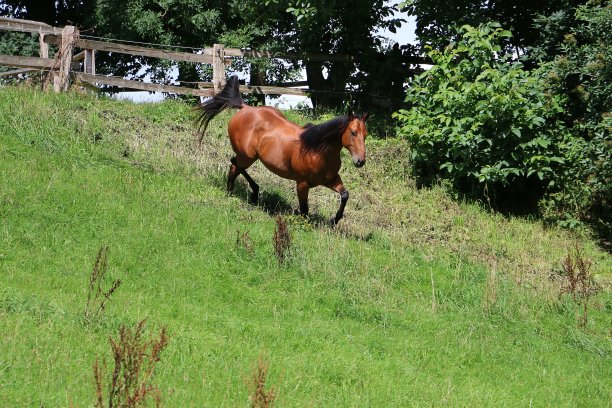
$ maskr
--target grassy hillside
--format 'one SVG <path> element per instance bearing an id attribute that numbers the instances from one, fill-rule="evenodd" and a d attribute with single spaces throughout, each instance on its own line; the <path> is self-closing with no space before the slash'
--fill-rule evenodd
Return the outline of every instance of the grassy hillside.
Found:
<path id="1" fill-rule="evenodd" d="M 235 196 L 225 196 L 224 187 L 231 149 L 224 133 L 231 112 L 212 121 L 202 147 L 196 146 L 189 106 L 174 101 L 146 106 L 101 99 L 81 94 L 51 95 L 28 89 L 1 88 L 0 93 L 0 406 L 93 406 L 94 399 L 92 364 L 97 357 L 111 362 L 108 336 L 115 337 L 120 325 L 131 325 L 148 316 L 148 335 L 166 326 L 171 337 L 155 375 L 166 406 L 249 406 L 247 380 L 260 355 L 270 363 L 268 384 L 275 388 L 277 406 L 609 406 L 612 396 L 612 299 L 609 288 L 612 261 L 586 237 L 577 238 L 534 221 L 491 214 L 474 204 L 454 202 L 442 188 L 417 189 L 406 166 L 407 148 L 402 142 L 368 139 L 368 164 L 360 170 L 345 164 L 341 174 L 351 194 L 344 219 L 336 230 L 319 224 L 337 208 L 338 197 L 324 188 L 311 192 L 312 223 L 288 214 L 296 202 L 292 184 L 272 176 L 258 163 L 251 172 L 264 194 L 258 208 L 247 204 L 245 184 L 241 178 Z M 559 281 L 554 278 L 562 260 L 577 240 L 583 249 L 603 290 L 592 299 L 587 328 L 577 327 L 578 308 L 568 296 L 559 297 Z M 123 280 L 100 320 L 83 321 L 87 283 L 99 247 L 109 245 L 109 279 Z M 273 253 L 274 215 L 277 211 L 287 215 L 293 242 L 290 261 L 280 266 Z M 301 123 L 311 120 L 290 112 L 291 119 Z"/>

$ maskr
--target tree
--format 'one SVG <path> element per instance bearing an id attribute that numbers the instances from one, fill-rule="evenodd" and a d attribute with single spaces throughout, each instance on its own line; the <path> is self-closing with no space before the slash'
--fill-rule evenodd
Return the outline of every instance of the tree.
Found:
<path id="1" fill-rule="evenodd" d="M 382 0 L 338 1 L 334 2 L 319 0 L 307 2 L 292 0 L 261 0 L 254 2 L 253 17 L 269 27 L 286 51 L 298 53 L 314 53 L 326 55 L 351 55 L 353 60 L 307 60 L 302 63 L 306 72 L 309 88 L 313 90 L 312 100 L 315 106 L 338 106 L 340 101 L 347 99 L 347 88 L 360 86 L 361 90 L 365 88 L 363 84 L 374 79 L 370 77 L 374 60 L 391 51 L 384 49 L 382 39 L 376 32 L 386 28 L 394 31 L 403 20 L 392 17 L 397 8 Z"/>
<path id="2" fill-rule="evenodd" d="M 231 3 L 226 1 L 178 0 L 157 1 L 153 0 L 98 0 L 95 8 L 93 32 L 96 36 L 115 38 L 131 41 L 159 44 L 168 46 L 199 47 L 212 46 L 227 26 L 232 24 Z M 151 75 L 153 79 L 164 82 L 169 79 L 171 63 L 163 60 L 138 58 L 138 63 L 134 64 L 134 58 L 126 56 L 116 56 L 112 64 L 107 64 L 106 71 L 117 75 Z M 196 81 L 207 76 L 206 67 L 198 66 L 188 63 L 178 63 L 179 75 L 178 79 L 182 81 Z M 140 68 L 144 63 L 149 67 L 145 73 Z"/>
<path id="3" fill-rule="evenodd" d="M 549 15 L 560 10 L 571 10 L 585 0 L 451 0 L 443 2 L 436 0 L 409 0 L 402 3 L 403 9 L 412 15 L 416 16 L 417 22 L 416 33 L 422 44 L 429 44 L 436 48 L 441 48 L 450 40 L 457 37 L 454 28 L 464 25 L 479 26 L 479 24 L 495 21 L 513 32 L 513 37 L 505 40 L 502 44 L 509 51 L 522 54 L 539 39 L 539 32 L 533 29 L 533 22 L 539 15 Z"/>
<path id="4" fill-rule="evenodd" d="M 44 22 L 51 25 L 58 26 L 62 26 L 68 24 L 78 24 L 86 25 L 91 22 L 91 18 L 97 0 L 64 0 L 60 1 L 52 0 L 0 0 L 0 13 L 15 17 Z"/>

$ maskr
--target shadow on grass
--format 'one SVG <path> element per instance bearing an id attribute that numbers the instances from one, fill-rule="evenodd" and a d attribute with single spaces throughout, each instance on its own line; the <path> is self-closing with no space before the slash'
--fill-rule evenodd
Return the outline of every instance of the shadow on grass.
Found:
<path id="1" fill-rule="evenodd" d="M 272 217 L 278 214 L 285 215 L 296 215 L 292 202 L 288 201 L 286 197 L 279 192 L 266 190 L 261 185 L 257 202 L 255 205 L 251 199 L 251 189 L 247 182 L 240 177 L 235 182 L 234 189 L 231 195 L 238 198 L 246 204 L 255 208 L 262 210 Z M 366 242 L 373 240 L 374 235 L 371 231 L 365 234 L 361 234 L 353 231 L 350 227 L 345 226 L 341 220 L 338 226 L 332 226 L 331 220 L 335 213 L 325 214 L 321 214 L 317 212 L 311 212 L 307 217 L 303 218 L 305 222 L 315 229 L 332 231 L 346 238 Z M 212 184 L 216 187 L 226 191 L 226 176 L 220 172 L 215 172 L 211 178 Z M 295 206 L 297 206 L 297 197 L 295 197 Z"/>
<path id="2" fill-rule="evenodd" d="M 280 213 L 280 214 L 293 213 L 292 205 L 280 194 L 276 192 L 262 191 L 260 189 L 260 193 L 256 205 L 270 215 L 273 216 Z M 249 195 L 250 197 L 250 190 Z"/>
<path id="3" fill-rule="evenodd" d="M 273 191 L 272 192 L 265 190 L 261 187 L 256 203 L 254 203 L 251 196 L 252 194 L 251 190 L 247 183 L 239 178 L 235 183 L 233 192 L 230 195 L 237 197 L 242 201 L 252 206 L 262 210 L 272 216 L 279 214 L 293 214 L 293 210 L 290 202 L 285 197 L 278 193 Z M 216 178 L 214 181 L 215 186 L 226 190 L 226 183 L 224 179 L 221 183 Z"/>

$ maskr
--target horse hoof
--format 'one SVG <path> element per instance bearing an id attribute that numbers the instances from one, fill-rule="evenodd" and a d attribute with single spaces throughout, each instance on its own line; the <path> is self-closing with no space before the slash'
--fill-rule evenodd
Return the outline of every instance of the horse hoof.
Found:
<path id="1" fill-rule="evenodd" d="M 298 215 L 303 217 L 307 219 L 309 219 L 309 214 L 307 211 L 306 213 L 301 211 L 300 209 L 294 209 L 293 211 L 293 215 Z"/>
<path id="2" fill-rule="evenodd" d="M 331 227 L 336 227 L 338 223 L 338 221 L 335 217 L 331 217 L 329 220 L 329 223 Z"/>

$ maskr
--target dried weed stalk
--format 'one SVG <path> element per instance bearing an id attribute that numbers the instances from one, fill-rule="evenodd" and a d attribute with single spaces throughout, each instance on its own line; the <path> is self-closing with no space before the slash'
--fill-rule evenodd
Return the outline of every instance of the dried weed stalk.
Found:
<path id="1" fill-rule="evenodd" d="M 112 373 L 106 373 L 106 363 L 101 367 L 97 359 L 94 363 L 93 368 L 96 391 L 96 398 L 95 407 L 100 408 L 125 408 L 136 407 L 145 405 L 148 397 L 152 397 L 157 407 L 161 406 L 161 396 L 158 388 L 152 382 L 155 368 L 160 359 L 161 352 L 166 347 L 168 340 L 166 329 L 162 328 L 158 338 L 147 340 L 143 338 L 144 327 L 146 319 L 144 319 L 132 329 L 122 326 L 117 339 L 109 338 L 112 351 L 114 367 Z"/>
<path id="2" fill-rule="evenodd" d="M 584 257 L 584 255 L 577 243 L 574 249 L 574 253 L 568 253 L 561 263 L 562 268 L 561 273 L 563 277 L 560 295 L 566 294 L 570 294 L 574 302 L 578 305 L 582 307 L 582 315 L 579 319 L 578 326 L 585 327 L 588 321 L 588 305 L 590 298 L 599 291 L 599 287 L 593 277 L 591 271 L 592 261 Z"/>
<path id="3" fill-rule="evenodd" d="M 483 308 L 485 313 L 488 314 L 497 301 L 497 292 L 496 269 L 496 260 L 492 266 L 492 267 L 487 275 L 486 280 L 484 293 L 484 297 Z"/>
<path id="4" fill-rule="evenodd" d="M 431 307 L 432 313 L 436 313 L 437 307 L 436 294 L 435 289 L 435 285 L 433 275 L 433 271 L 434 270 L 430 269 L 430 273 L 431 281 L 432 292 Z"/>
<path id="5" fill-rule="evenodd" d="M 108 290 L 103 290 L 102 286 L 106 275 L 108 263 L 108 245 L 102 245 L 98 252 L 92 271 L 89 278 L 89 282 L 87 290 L 87 299 L 84 314 L 85 321 L 90 321 L 100 317 L 112 295 L 122 283 L 120 279 L 114 280 Z"/>
<path id="6" fill-rule="evenodd" d="M 245 250 L 249 255 L 253 255 L 254 251 L 253 242 L 248 232 L 242 232 L 239 230 L 237 230 L 237 236 L 235 246 L 236 244 L 236 248 L 241 248 Z"/>
<path id="7" fill-rule="evenodd" d="M 268 364 L 262 356 L 258 360 L 257 365 L 254 369 L 249 382 L 249 393 L 250 391 L 249 400 L 250 398 L 252 408 L 267 408 L 272 406 L 275 398 L 275 393 L 272 387 L 266 390 L 266 384 L 269 368 Z"/>
<path id="8" fill-rule="evenodd" d="M 290 251 L 291 243 L 291 236 L 289 231 L 285 219 L 281 215 L 277 215 L 275 220 L 276 222 L 276 230 L 273 239 L 275 254 L 278 260 L 279 264 L 283 264 L 288 257 Z"/>

